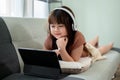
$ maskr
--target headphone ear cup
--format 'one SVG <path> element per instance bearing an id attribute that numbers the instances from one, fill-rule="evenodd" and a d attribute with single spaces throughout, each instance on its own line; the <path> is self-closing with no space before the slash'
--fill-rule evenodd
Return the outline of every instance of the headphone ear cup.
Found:
<path id="1" fill-rule="evenodd" d="M 75 30 L 73 31 L 78 30 L 77 27 L 77 25 L 73 24 L 72 25 L 72 29 Z"/>
<path id="2" fill-rule="evenodd" d="M 75 28 L 73 23 L 72 26 L 73 31 L 75 31 Z"/>

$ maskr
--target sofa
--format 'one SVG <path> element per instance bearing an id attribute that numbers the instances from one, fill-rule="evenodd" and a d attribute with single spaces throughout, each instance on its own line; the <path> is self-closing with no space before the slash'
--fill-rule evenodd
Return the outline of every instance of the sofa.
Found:
<path id="1" fill-rule="evenodd" d="M 10 17 L 1 17 L 0 20 L 0 80 L 53 80 L 51 79 L 43 78 L 34 76 L 30 76 L 24 75 L 23 71 L 24 65 L 23 61 L 18 51 L 19 46 L 20 47 L 29 48 L 42 49 L 44 42 L 45 39 L 47 35 L 47 19 L 32 18 L 28 18 Z M 106 54 L 104 55 L 108 58 L 104 60 L 97 61 L 93 64 L 90 67 L 87 71 L 81 73 L 75 74 L 69 74 L 71 75 L 67 76 L 71 78 L 65 80 L 81 80 L 81 78 L 85 80 L 110 80 L 113 78 L 116 71 L 120 63 L 120 49 L 118 48 L 114 48 Z M 73 78 L 75 79 L 72 79 Z"/>

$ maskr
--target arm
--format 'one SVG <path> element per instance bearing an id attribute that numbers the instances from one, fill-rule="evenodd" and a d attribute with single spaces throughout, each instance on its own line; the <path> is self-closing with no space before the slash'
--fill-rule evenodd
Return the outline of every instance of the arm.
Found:
<path id="1" fill-rule="evenodd" d="M 83 53 L 83 47 L 85 46 L 81 45 L 83 46 L 80 46 L 72 51 L 71 54 L 72 58 L 73 56 L 74 61 L 78 61 L 82 55 Z"/>
<path id="2" fill-rule="evenodd" d="M 70 53 L 72 55 L 67 54 L 69 53 L 64 49 L 65 50 L 61 49 L 60 51 L 60 54 L 62 58 L 62 60 L 67 61 L 78 61 L 80 58 L 82 54 L 83 50 L 83 46 L 81 46 L 75 49 Z"/>
<path id="3" fill-rule="evenodd" d="M 57 39 L 56 43 L 59 51 L 60 57 L 61 55 L 62 60 L 67 61 L 74 61 L 72 57 L 70 56 L 66 50 L 66 46 L 68 41 L 67 37 L 60 37 L 62 38 Z"/>
<path id="4" fill-rule="evenodd" d="M 48 35 L 44 43 L 43 49 L 46 50 L 52 50 L 52 41 L 49 35 Z M 54 49 L 53 51 L 55 51 L 58 56 L 60 53 L 58 49 Z"/>
<path id="5" fill-rule="evenodd" d="M 68 40 L 67 41 L 67 37 L 61 37 L 63 38 L 59 38 L 56 42 L 59 49 L 60 47 L 59 53 L 61 56 L 62 60 L 67 61 L 78 61 L 80 58 L 82 54 L 83 50 L 83 45 L 76 48 L 72 50 L 73 51 L 69 54 L 66 49 L 66 45 Z"/>
<path id="6" fill-rule="evenodd" d="M 66 50 L 66 45 L 68 41 L 67 37 L 63 37 L 59 39 L 58 39 L 56 43 L 58 48 L 60 48 L 60 54 L 63 60 L 68 61 L 78 61 L 79 60 L 81 56 L 83 56 L 84 53 L 85 55 L 83 48 L 84 50 L 85 39 L 82 33 L 77 31 L 74 38 L 75 38 L 74 41 L 74 42 L 71 46 L 72 48 L 71 53 L 68 53 Z M 65 40 L 65 38 L 66 38 L 66 39 Z"/>

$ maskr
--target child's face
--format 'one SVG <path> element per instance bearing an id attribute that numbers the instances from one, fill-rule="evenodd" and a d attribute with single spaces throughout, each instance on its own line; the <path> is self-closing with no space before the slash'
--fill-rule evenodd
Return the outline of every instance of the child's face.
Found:
<path id="1" fill-rule="evenodd" d="M 50 24 L 50 31 L 51 33 L 56 39 L 67 36 L 67 32 L 66 28 L 64 24 Z"/>

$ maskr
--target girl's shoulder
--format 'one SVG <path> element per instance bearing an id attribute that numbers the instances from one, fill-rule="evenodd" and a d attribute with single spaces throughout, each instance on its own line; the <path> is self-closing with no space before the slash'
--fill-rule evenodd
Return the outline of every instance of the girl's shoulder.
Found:
<path id="1" fill-rule="evenodd" d="M 72 49 L 75 49 L 81 46 L 85 43 L 85 39 L 83 35 L 80 31 L 76 31 L 75 34 L 74 38 L 74 42 L 72 46 Z"/>
<path id="2" fill-rule="evenodd" d="M 49 33 L 45 40 L 44 45 L 46 49 L 50 50 L 52 47 L 52 40 L 50 36 L 50 35 Z"/>
<path id="3" fill-rule="evenodd" d="M 76 31 L 74 41 L 75 43 L 79 43 L 82 44 L 86 42 L 85 39 L 84 35 L 79 31 Z"/>
<path id="4" fill-rule="evenodd" d="M 80 31 L 76 31 L 75 34 L 75 38 L 84 38 L 84 36 Z"/>

